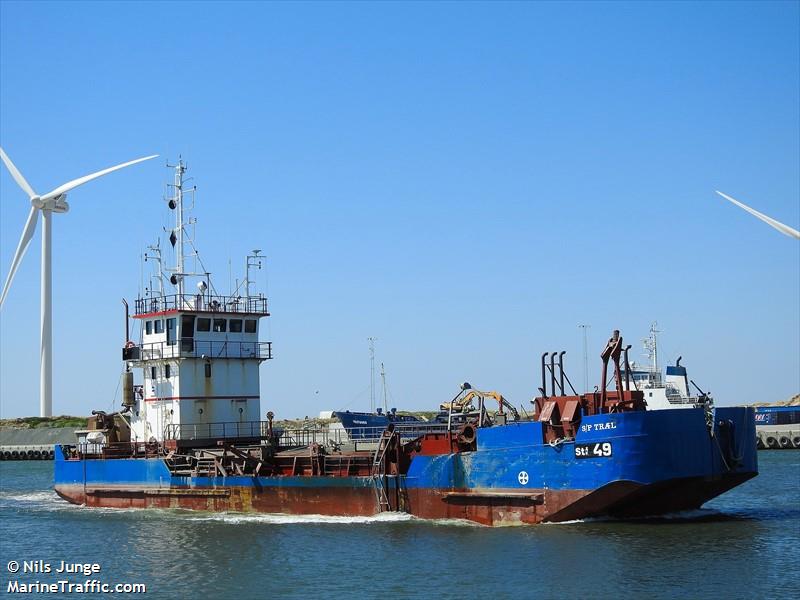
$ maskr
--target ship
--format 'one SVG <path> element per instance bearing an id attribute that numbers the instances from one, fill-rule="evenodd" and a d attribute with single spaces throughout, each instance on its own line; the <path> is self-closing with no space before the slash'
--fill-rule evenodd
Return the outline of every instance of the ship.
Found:
<path id="1" fill-rule="evenodd" d="M 412 425 L 418 425 L 424 428 L 428 422 L 413 415 L 399 414 L 395 407 L 386 412 L 379 407 L 373 412 L 332 411 L 332 417 L 338 420 L 347 432 L 351 439 L 367 439 L 373 436 L 374 431 L 378 429 L 382 431 L 392 424 L 405 426 L 402 431 L 408 431 Z"/>
<path id="2" fill-rule="evenodd" d="M 674 365 L 667 365 L 665 375 L 659 365 L 658 324 L 654 321 L 650 327 L 648 337 L 643 340 L 644 349 L 650 364 L 638 364 L 634 361 L 629 362 L 628 355 L 629 346 L 623 350 L 624 362 L 623 378 L 627 389 L 634 389 L 643 391 L 648 410 L 656 410 L 682 408 L 698 408 L 708 405 L 713 406 L 713 398 L 710 393 L 704 392 L 694 381 L 689 379 L 686 366 L 681 365 L 682 357 L 677 358 Z M 690 385 L 696 389 L 698 395 L 692 395 Z"/>
<path id="3" fill-rule="evenodd" d="M 370 404 L 373 409 L 369 412 L 344 410 L 329 411 L 321 414 L 334 420 L 329 426 L 334 425 L 343 428 L 350 440 L 374 438 L 374 431 L 382 431 L 390 425 L 404 425 L 402 431 L 408 435 L 413 435 L 414 430 L 413 425 L 420 425 L 424 428 L 427 421 L 411 414 L 400 413 L 395 407 L 389 408 L 387 401 L 387 389 L 385 368 L 382 362 L 380 366 L 380 375 L 382 383 L 383 399 L 383 407 L 375 407 L 375 361 L 374 338 L 369 338 L 371 371 L 370 384 Z"/>
<path id="4" fill-rule="evenodd" d="M 122 407 L 112 414 L 96 410 L 74 443 L 55 446 L 54 490 L 63 500 L 89 507 L 177 509 L 346 516 L 370 516 L 399 511 L 423 519 L 462 519 L 489 526 L 526 525 L 599 517 L 646 517 L 699 508 L 706 502 L 758 475 L 753 408 L 715 408 L 709 405 L 675 410 L 648 410 L 643 391 L 626 387 L 622 367 L 625 346 L 619 331 L 613 332 L 601 354 L 601 386 L 591 393 L 565 393 L 563 359 L 551 372 L 550 388 L 543 360 L 541 393 L 533 399 L 531 414 L 514 410 L 501 394 L 480 391 L 463 383 L 453 400 L 445 401 L 447 418 L 424 424 L 391 422 L 355 439 L 321 428 L 278 428 L 271 410 L 261 419 L 260 364 L 273 359 L 272 344 L 260 338 L 262 320 L 270 317 L 266 296 L 253 290 L 250 269 L 261 265 L 258 251 L 247 258 L 245 278 L 235 292 L 220 296 L 205 269 L 189 271 L 184 261 L 187 230 L 184 205 L 185 165 L 181 161 L 175 168 L 169 207 L 175 212 L 175 226 L 170 235 L 177 262 L 163 271 L 159 253 L 157 285 L 152 285 L 125 310 L 126 338 L 122 345 Z"/>
<path id="5" fill-rule="evenodd" d="M 755 406 L 755 417 L 758 449 L 768 450 L 783 449 L 800 449 L 800 405 L 788 405 L 784 406 Z"/>

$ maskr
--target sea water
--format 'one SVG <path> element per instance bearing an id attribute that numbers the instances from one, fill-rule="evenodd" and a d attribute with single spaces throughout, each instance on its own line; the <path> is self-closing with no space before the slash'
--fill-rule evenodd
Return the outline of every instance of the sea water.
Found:
<path id="1" fill-rule="evenodd" d="M 282 598 L 377 598 L 496 599 L 507 598 L 798 598 L 800 551 L 800 450 L 759 452 L 760 476 L 708 503 L 703 509 L 656 519 L 619 521 L 597 520 L 513 528 L 489 528 L 458 521 L 426 521 L 391 512 L 372 518 L 261 515 L 160 510 L 91 509 L 67 504 L 52 492 L 53 462 L 0 462 L 0 597 L 113 597 L 230 599 Z M 102 594 L 99 585 L 144 584 L 145 593 Z M 80 565 L 57 573 L 64 565 Z"/>

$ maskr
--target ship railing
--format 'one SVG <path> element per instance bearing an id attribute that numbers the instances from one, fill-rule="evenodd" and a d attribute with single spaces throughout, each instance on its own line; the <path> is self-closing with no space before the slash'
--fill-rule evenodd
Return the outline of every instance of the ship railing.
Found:
<path id="1" fill-rule="evenodd" d="M 230 439 L 267 439 L 269 435 L 268 421 L 242 421 L 240 422 L 220 422 L 185 424 L 172 424 L 165 427 L 164 439 L 189 441 L 195 440 Z"/>
<path id="2" fill-rule="evenodd" d="M 236 296 L 225 296 L 205 294 L 175 294 L 169 295 L 139 298 L 135 301 L 134 314 L 138 316 L 176 310 L 197 312 L 234 313 L 268 315 L 267 299 L 263 295 L 246 297 Z"/>
<path id="3" fill-rule="evenodd" d="M 338 444 L 343 444 L 350 441 L 346 430 L 337 428 L 332 429 L 321 427 L 308 428 L 284 429 L 277 432 L 278 436 L 278 446 L 286 448 L 296 448 L 308 446 L 315 444 L 323 445 Z"/>
<path id="4" fill-rule="evenodd" d="M 320 427 L 288 429 L 280 431 L 279 445 L 283 447 L 301 447 L 316 443 L 322 445 L 331 443 L 340 444 L 351 442 L 370 444 L 378 443 L 386 430 L 386 427 L 357 427 L 348 429 Z M 446 423 L 423 423 L 419 424 L 394 424 L 394 430 L 399 436 L 401 440 L 407 441 L 429 433 L 444 433 L 448 430 Z"/>
<path id="5" fill-rule="evenodd" d="M 245 341 L 202 341 L 191 338 L 181 338 L 180 340 L 155 342 L 136 345 L 127 345 L 123 350 L 123 360 L 146 360 L 172 358 L 234 359 L 251 359 L 268 360 L 272 358 L 271 342 Z"/>
<path id="6" fill-rule="evenodd" d="M 72 450 L 72 456 L 76 458 L 92 457 L 113 458 L 150 458 L 158 456 L 160 452 L 159 445 L 154 442 L 150 442 L 134 441 L 134 442 L 89 443 L 81 443 L 69 446 Z"/>
<path id="7" fill-rule="evenodd" d="M 270 430 L 279 447 L 299 448 L 315 444 L 323 445 L 352 443 L 377 443 L 387 429 L 383 427 L 367 427 L 347 429 L 320 426 L 286 429 L 280 427 L 267 421 L 244 421 L 240 422 L 226 422 L 183 424 L 172 424 L 165 427 L 164 440 L 192 441 L 199 440 L 270 439 Z M 395 425 L 394 430 L 402 440 L 408 441 L 429 433 L 446 433 L 447 425 L 443 423 L 409 424 Z"/>

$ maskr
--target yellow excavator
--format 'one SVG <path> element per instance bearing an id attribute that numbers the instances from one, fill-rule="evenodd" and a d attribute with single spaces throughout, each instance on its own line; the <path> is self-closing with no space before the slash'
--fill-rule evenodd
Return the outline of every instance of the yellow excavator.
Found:
<path id="1" fill-rule="evenodd" d="M 449 402 L 440 403 L 440 411 L 454 414 L 471 412 L 475 410 L 473 403 L 473 398 L 482 401 L 488 398 L 494 399 L 498 404 L 498 414 L 503 415 L 506 408 L 512 416 L 514 421 L 520 421 L 519 411 L 497 391 L 481 391 L 472 388 L 470 384 L 465 382 L 461 387 L 459 394 Z"/>

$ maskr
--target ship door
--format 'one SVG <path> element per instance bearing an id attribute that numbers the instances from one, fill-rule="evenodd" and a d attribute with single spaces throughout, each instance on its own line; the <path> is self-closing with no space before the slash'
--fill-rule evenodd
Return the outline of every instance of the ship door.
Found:
<path id="1" fill-rule="evenodd" d="M 194 353 L 194 337 L 195 315 L 183 315 L 181 321 L 181 352 Z"/>

